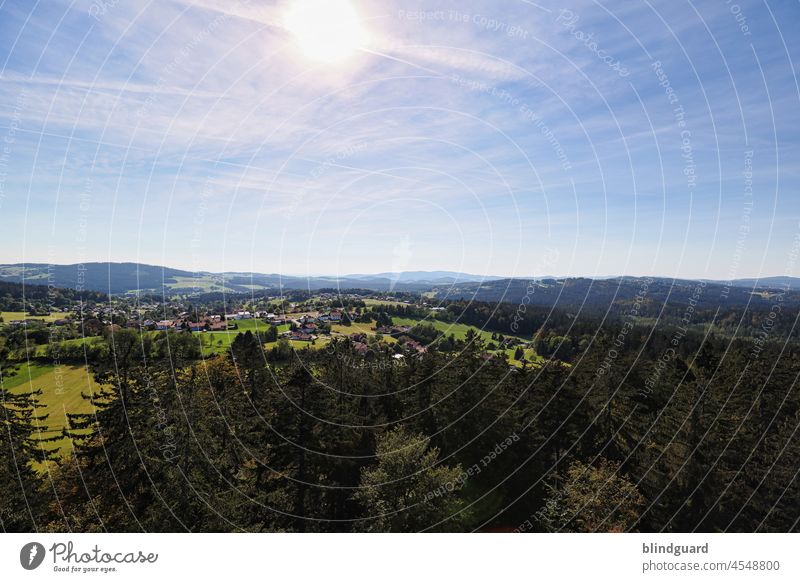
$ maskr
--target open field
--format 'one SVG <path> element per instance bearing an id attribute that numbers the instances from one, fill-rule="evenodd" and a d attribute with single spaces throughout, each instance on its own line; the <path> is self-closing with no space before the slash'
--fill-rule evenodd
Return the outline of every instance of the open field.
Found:
<path id="1" fill-rule="evenodd" d="M 33 363 L 25 363 L 20 365 L 14 375 L 7 375 L 8 369 L 4 370 L 5 373 L 0 379 L 4 388 L 12 391 L 21 386 L 17 392 L 24 392 L 30 383 L 53 370 L 53 366 L 40 365 Z"/>
<path id="2" fill-rule="evenodd" d="M 447 336 L 453 334 L 456 339 L 465 339 L 467 332 L 471 329 L 481 337 L 484 341 L 488 342 L 492 341 L 492 331 L 485 331 L 473 326 L 461 323 L 450 323 L 441 321 L 431 318 L 423 320 L 397 317 L 391 317 L 395 325 L 416 325 L 422 323 L 431 324 L 439 331 L 443 332 Z M 530 339 L 509 333 L 503 333 L 507 337 L 514 337 L 526 341 Z"/>
<path id="3" fill-rule="evenodd" d="M 31 316 L 24 312 L 12 312 L 7 311 L 3 312 L 0 312 L 0 317 L 2 317 L 4 323 L 6 324 L 14 320 L 23 320 L 27 319 L 34 320 L 38 320 L 48 322 L 52 322 L 59 319 L 65 318 L 67 314 L 63 313 L 52 313 L 46 316 Z"/>
<path id="4" fill-rule="evenodd" d="M 525 348 L 524 350 L 525 358 L 529 364 L 536 366 L 545 361 L 545 358 L 537 354 L 535 350 L 530 348 Z M 516 360 L 515 357 L 516 348 L 509 348 L 504 350 L 500 350 L 496 353 L 504 352 L 505 353 L 510 364 L 519 367 L 523 366 L 523 362 Z"/>
<path id="5" fill-rule="evenodd" d="M 363 300 L 366 305 L 370 307 L 378 305 L 389 305 L 394 306 L 407 305 L 407 304 L 399 301 L 389 300 L 381 300 L 375 299 L 367 298 Z"/>
<path id="6" fill-rule="evenodd" d="M 467 332 L 471 329 L 481 337 L 486 344 L 498 341 L 492 339 L 492 332 L 482 330 L 474 326 L 458 323 L 449 323 L 431 319 L 424 320 L 398 317 L 393 317 L 392 320 L 395 325 L 404 325 L 413 326 L 422 323 L 429 323 L 448 337 L 452 333 L 456 339 L 465 340 Z M 369 324 L 359 323 L 354 323 L 350 326 L 335 325 L 331 326 L 332 332 L 347 335 L 355 333 L 363 333 L 369 335 L 375 335 L 374 322 Z M 545 360 L 536 353 L 534 349 L 524 348 L 524 356 L 528 363 L 537 364 Z M 495 353 L 505 353 L 510 364 L 519 367 L 524 363 L 515 359 L 516 348 L 509 348 L 504 350 L 496 350 Z M 396 343 L 397 339 L 390 336 L 384 336 L 383 340 L 387 343 Z M 529 341 L 528 339 L 518 335 L 510 334 L 502 334 L 508 337 L 514 337 L 524 341 Z"/>
<path id="7" fill-rule="evenodd" d="M 492 332 L 482 330 L 474 326 L 458 323 L 449 323 L 431 319 L 424 320 L 398 317 L 393 317 L 392 320 L 395 325 L 406 325 L 413 326 L 422 323 L 429 323 L 448 337 L 451 333 L 458 339 L 462 340 L 466 338 L 467 332 L 471 329 L 481 337 L 486 344 L 498 341 L 492 339 Z M 331 326 L 332 332 L 347 335 L 355 333 L 363 333 L 369 335 L 375 335 L 374 322 L 369 324 L 359 323 L 354 323 L 350 326 L 335 325 Z M 531 348 L 524 348 L 524 356 L 528 363 L 537 364 L 545 360 Z M 510 364 L 517 366 L 522 366 L 522 362 L 515 359 L 516 348 L 510 348 L 503 350 L 496 350 L 495 353 L 505 353 Z M 396 343 L 397 339 L 390 336 L 384 336 L 383 340 L 387 343 Z M 514 337 L 524 341 L 530 341 L 522 336 L 511 334 L 502 334 L 508 337 Z"/>
<path id="8" fill-rule="evenodd" d="M 202 332 L 193 334 L 201 343 L 204 356 L 226 352 L 237 335 L 248 331 L 255 332 L 264 332 L 271 326 L 262 320 L 251 319 L 236 321 L 237 329 L 217 332 Z M 83 345 L 90 345 L 104 341 L 102 337 L 92 336 L 61 341 L 59 345 L 65 348 Z M 48 345 L 38 345 L 33 353 L 34 357 L 46 357 Z M 289 324 L 277 327 L 280 334 L 289 329 Z M 154 336 L 163 332 L 152 331 L 147 333 Z"/>
<path id="9" fill-rule="evenodd" d="M 321 336 L 316 339 L 314 343 L 294 340 L 289 340 L 290 346 L 296 350 L 302 350 L 306 348 L 315 349 L 319 349 L 329 344 L 330 338 L 326 336 Z M 207 348 L 203 346 L 203 352 L 206 356 L 214 354 L 225 353 L 230 349 L 230 344 L 235 336 L 234 336 L 221 346 L 217 343 Z M 277 346 L 277 341 L 275 342 L 267 342 L 263 344 L 264 350 L 269 350 Z M 288 328 L 289 326 L 280 326 Z"/>
<path id="10" fill-rule="evenodd" d="M 416 325 L 420 323 L 428 323 L 432 325 L 447 336 L 453 334 L 456 339 L 464 340 L 467 333 L 471 328 L 487 344 L 491 342 L 497 342 L 492 337 L 493 332 L 480 329 L 474 326 L 460 323 L 452 323 L 444 322 L 433 319 L 420 320 L 408 318 L 392 317 L 394 325 Z M 522 366 L 522 362 L 514 359 L 516 348 L 510 348 L 503 350 L 498 350 L 494 353 L 505 353 L 510 364 L 516 366 Z M 544 360 L 531 347 L 524 350 L 526 360 L 530 363 L 538 363 Z M 530 341 L 522 336 L 506 333 L 505 336 L 517 338 L 524 341 Z"/>
<path id="11" fill-rule="evenodd" d="M 228 321 L 229 324 L 235 324 L 238 328 L 234 330 L 228 330 L 228 333 L 233 333 L 250 331 L 266 331 L 271 325 L 264 320 L 252 318 L 254 319 L 248 319 Z M 213 332 L 216 333 L 225 333 L 227 332 Z"/>
<path id="12" fill-rule="evenodd" d="M 204 356 L 208 356 L 227 352 L 231 344 L 238 333 L 237 331 L 232 331 L 228 332 L 208 332 L 197 334 L 196 335 L 201 343 L 201 349 Z"/>
<path id="13" fill-rule="evenodd" d="M 66 340 L 58 343 L 62 347 L 67 347 L 87 345 L 103 342 L 102 338 L 98 336 L 91 336 L 87 337 L 83 337 Z M 36 345 L 33 355 L 38 358 L 47 356 L 48 344 L 44 344 L 42 345 Z"/>
<path id="14" fill-rule="evenodd" d="M 266 332 L 270 325 L 260 320 L 250 319 L 252 320 L 241 320 L 234 322 L 238 324 L 238 329 L 225 331 L 194 333 L 201 343 L 202 351 L 205 356 L 227 352 L 231 344 L 239 333 L 245 333 L 246 331 L 257 332 Z M 289 330 L 289 324 L 276 326 L 279 334 Z M 270 348 L 275 344 L 269 343 L 264 346 Z M 291 343 L 305 344 L 305 342 L 293 342 Z"/>
<path id="15" fill-rule="evenodd" d="M 94 380 L 90 371 L 82 366 L 60 366 L 42 365 L 35 363 L 25 363 L 20 365 L 16 375 L 2 378 L 4 387 L 13 393 L 21 393 L 36 390 L 42 390 L 38 401 L 45 406 L 38 414 L 48 414 L 42 427 L 42 437 L 58 436 L 67 424 L 67 413 L 87 413 L 93 410 L 93 405 L 82 397 L 82 393 L 92 393 L 98 390 L 98 386 Z M 50 449 L 58 449 L 64 454 L 70 450 L 70 444 L 66 438 L 55 441 L 43 443 L 43 447 Z"/>
<path id="16" fill-rule="evenodd" d="M 166 287 L 173 289 L 191 289 L 203 292 L 224 291 L 229 289 L 219 282 L 209 277 L 201 277 L 197 278 L 193 277 L 188 277 L 174 276 L 175 282 L 166 283 Z"/>
<path id="17" fill-rule="evenodd" d="M 374 329 L 375 323 L 373 322 L 368 324 L 364 323 L 354 323 L 350 326 L 338 325 L 331 325 L 331 331 L 333 332 L 348 336 L 352 334 L 361 333 L 365 334 L 369 336 L 376 335 L 376 333 Z M 396 338 L 389 336 L 384 336 L 383 341 L 387 343 L 395 343 L 397 342 Z"/>
<path id="18" fill-rule="evenodd" d="M 316 339 L 314 345 L 309 342 L 290 340 L 290 345 L 296 350 L 301 350 L 307 348 L 314 350 L 324 348 L 330 341 L 328 337 L 323 336 Z M 276 344 L 270 343 L 265 344 L 265 349 L 269 349 Z"/>

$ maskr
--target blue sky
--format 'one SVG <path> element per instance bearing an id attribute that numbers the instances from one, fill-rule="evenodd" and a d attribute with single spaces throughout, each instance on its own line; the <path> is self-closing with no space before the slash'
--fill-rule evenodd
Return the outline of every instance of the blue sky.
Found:
<path id="1" fill-rule="evenodd" d="M 135 261 L 197 270 L 335 274 L 442 269 L 494 275 L 647 275 L 718 278 L 800 274 L 799 99 L 798 78 L 800 4 L 796 2 L 579 2 L 557 5 L 524 0 L 473 2 L 352 1 L 368 37 L 360 51 L 333 65 L 309 58 L 282 22 L 293 2 L 51 1 L 4 2 L 0 8 L 0 262 Z"/>

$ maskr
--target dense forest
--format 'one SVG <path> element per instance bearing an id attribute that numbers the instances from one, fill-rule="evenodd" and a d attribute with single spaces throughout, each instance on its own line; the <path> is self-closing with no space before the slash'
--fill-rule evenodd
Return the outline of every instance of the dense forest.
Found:
<path id="1" fill-rule="evenodd" d="M 108 296 L 102 292 L 81 291 L 44 285 L 34 285 L 0 281 L 0 311 L 19 312 L 35 314 L 39 311 L 47 312 L 54 307 L 58 308 L 70 306 L 77 301 L 92 301 L 103 302 L 108 300 Z"/>
<path id="2" fill-rule="evenodd" d="M 796 532 L 800 518 L 800 442 L 798 438 L 800 349 L 777 333 L 729 338 L 694 327 L 648 324 L 647 319 L 587 317 L 530 309 L 517 321 L 520 333 L 531 334 L 547 357 L 541 364 L 513 368 L 501 357 L 488 355 L 483 338 L 471 332 L 446 351 L 435 349 L 402 359 L 386 348 L 359 355 L 352 340 L 338 337 L 323 349 L 265 351 L 257 334 L 239 334 L 227 353 L 203 359 L 190 334 L 148 335 L 132 329 L 109 329 L 85 361 L 103 390 L 88 395 L 97 414 L 72 414 L 65 432 L 74 442 L 74 453 L 61 459 L 46 451 L 37 435 L 38 395 L 2 392 L 3 446 L 0 450 L 0 526 L 5 531 L 249 531 L 262 532 L 555 531 Z M 514 320 L 515 306 L 454 302 L 437 316 L 507 330 Z M 0 345 L 0 372 L 8 373 L 7 353 Z M 397 315 L 410 315 L 410 306 L 385 306 Z"/>
<path id="3" fill-rule="evenodd" d="M 0 281 L 31 284 L 52 285 L 59 287 L 103 292 L 113 294 L 138 294 L 165 293 L 171 295 L 196 294 L 205 290 L 221 293 L 246 293 L 261 289 L 288 291 L 295 290 L 319 290 L 327 288 L 361 287 L 388 292 L 394 291 L 421 292 L 429 290 L 433 282 L 407 281 L 384 277 L 335 276 L 329 277 L 304 277 L 275 274 L 228 272 L 219 273 L 189 271 L 162 266 L 137 263 L 90 262 L 68 265 L 40 263 L 0 264 Z"/>
<path id="4" fill-rule="evenodd" d="M 800 308 L 800 294 L 794 280 L 787 279 L 783 285 L 758 286 L 753 282 L 747 286 L 718 282 L 709 282 L 646 277 L 642 278 L 623 277 L 603 280 L 585 278 L 526 280 L 518 279 L 469 283 L 440 290 L 437 295 L 443 303 L 469 304 L 474 303 L 482 309 L 489 305 L 500 314 L 523 305 L 529 308 L 540 308 L 556 317 L 561 313 L 573 317 L 588 315 L 621 319 L 635 311 L 637 316 L 679 323 L 685 314 L 687 305 L 692 306 L 692 320 L 713 324 L 718 333 L 740 334 L 752 332 L 742 327 L 758 328 L 763 317 L 773 311 L 797 312 Z M 792 318 L 784 317 L 774 321 L 780 328 L 780 333 L 797 338 L 799 334 L 792 324 Z"/>

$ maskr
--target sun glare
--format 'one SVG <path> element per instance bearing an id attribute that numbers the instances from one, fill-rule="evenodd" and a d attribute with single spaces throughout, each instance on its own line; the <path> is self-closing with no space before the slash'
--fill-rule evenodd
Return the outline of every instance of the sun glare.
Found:
<path id="1" fill-rule="evenodd" d="M 307 57 L 321 62 L 334 63 L 342 61 L 353 55 L 357 50 L 365 45 L 367 36 L 356 11 L 349 0 L 293 0 L 284 20 L 284 27 L 294 35 L 299 47 Z"/>

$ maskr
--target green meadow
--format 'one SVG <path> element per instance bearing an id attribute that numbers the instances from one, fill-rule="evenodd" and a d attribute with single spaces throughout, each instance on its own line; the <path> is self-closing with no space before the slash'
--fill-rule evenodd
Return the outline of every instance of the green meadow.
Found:
<path id="1" fill-rule="evenodd" d="M 480 329 L 474 326 L 461 323 L 450 323 L 441 321 L 434 319 L 428 319 L 422 320 L 398 317 L 393 317 L 392 320 L 395 325 L 416 325 L 421 323 L 425 323 L 433 325 L 433 327 L 447 336 L 453 335 L 456 339 L 465 340 L 468 331 L 471 330 L 475 333 L 487 344 L 491 342 L 497 343 L 497 340 L 492 339 L 493 332 Z M 525 348 L 524 352 L 526 360 L 531 363 L 538 363 L 544 360 L 532 348 Z M 514 359 L 516 348 L 510 348 L 503 350 L 496 350 L 495 353 L 505 352 L 510 364 L 517 366 L 521 366 L 522 362 Z M 505 333 L 504 336 L 516 338 L 526 342 L 531 340 L 527 338 L 515 334 Z"/>
<path id="2" fill-rule="evenodd" d="M 370 307 L 380 305 L 387 305 L 396 306 L 407 305 L 407 304 L 399 301 L 389 300 L 383 300 L 368 298 L 363 299 L 365 305 L 370 306 Z"/>
<path id="3" fill-rule="evenodd" d="M 87 346 L 99 343 L 103 341 L 102 337 L 94 336 L 84 337 L 60 341 L 59 344 L 62 347 Z M 37 345 L 33 355 L 38 358 L 45 357 L 49 346 L 46 344 L 41 345 Z"/>
<path id="4" fill-rule="evenodd" d="M 237 329 L 215 332 L 205 332 L 195 333 L 201 343 L 202 355 L 207 356 L 228 352 L 231 344 L 239 333 L 254 332 L 264 332 L 268 330 L 271 325 L 261 320 L 251 319 L 249 320 L 240 320 L 233 322 L 237 325 Z M 278 326 L 278 334 L 289 330 L 289 324 Z M 307 343 L 305 342 L 291 342 L 295 348 L 299 349 Z M 265 343 L 265 348 L 269 349 L 274 346 L 276 342 Z"/>
<path id="5" fill-rule="evenodd" d="M 91 402 L 83 398 L 82 394 L 93 394 L 99 389 L 89 370 L 83 366 L 70 366 L 65 365 L 55 366 L 30 362 L 21 364 L 13 375 L 7 375 L 6 369 L 0 379 L 4 388 L 13 393 L 20 393 L 41 390 L 42 394 L 38 398 L 39 403 L 45 406 L 37 412 L 47 416 L 40 427 L 40 435 L 44 438 L 58 437 L 67 425 L 67 413 L 90 413 L 93 409 Z M 55 441 L 41 443 L 45 449 L 59 449 L 63 455 L 71 449 L 69 439 L 62 438 Z"/>
<path id="6" fill-rule="evenodd" d="M 425 320 L 392 316 L 393 325 L 401 326 L 405 325 L 412 326 L 422 323 L 432 324 L 436 329 L 447 336 L 454 335 L 455 339 L 464 340 L 469 330 L 473 330 L 487 345 L 491 342 L 498 343 L 491 338 L 493 332 L 482 330 L 474 326 L 460 323 L 450 323 L 432 319 Z M 368 324 L 354 323 L 350 326 L 335 325 L 331 327 L 332 331 L 347 335 L 355 333 L 363 333 L 371 336 L 376 333 L 374 329 L 375 322 Z M 528 363 L 537 364 L 545 360 L 531 348 L 524 348 L 524 356 Z M 523 362 L 515 359 L 516 348 L 509 348 L 504 350 L 496 350 L 495 353 L 504 352 L 511 365 L 521 366 Z M 507 333 L 502 335 L 516 338 L 526 342 L 530 340 L 521 336 Z M 388 343 L 395 343 L 397 339 L 390 336 L 384 336 L 384 341 Z"/>
<path id="7" fill-rule="evenodd" d="M 331 325 L 331 331 L 333 332 L 345 335 L 357 334 L 376 335 L 374 328 L 375 324 L 373 321 L 372 323 L 353 323 L 349 326 L 339 325 Z M 384 336 L 383 341 L 387 343 L 395 343 L 397 342 L 396 338 L 389 336 Z"/>
<path id="8" fill-rule="evenodd" d="M 15 320 L 37 320 L 47 322 L 51 322 L 65 318 L 67 314 L 63 313 L 54 313 L 44 316 L 33 316 L 29 315 L 25 312 L 13 311 L 0 311 L 0 318 L 1 316 L 5 325 Z"/>

